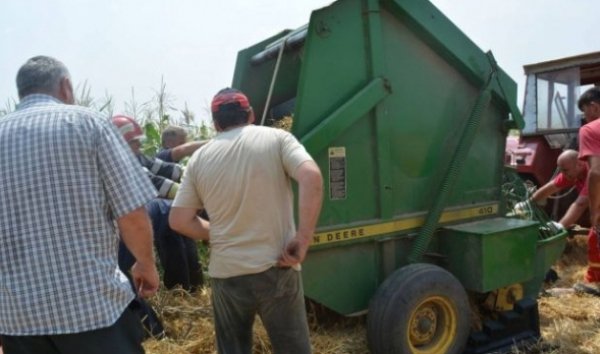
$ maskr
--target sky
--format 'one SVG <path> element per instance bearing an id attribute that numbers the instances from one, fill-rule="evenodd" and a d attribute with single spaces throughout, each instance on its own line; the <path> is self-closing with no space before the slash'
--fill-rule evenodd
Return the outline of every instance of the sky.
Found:
<path id="1" fill-rule="evenodd" d="M 237 52 L 285 29 L 297 28 L 307 23 L 312 10 L 329 5 L 332 1 L 312 0 L 229 0 L 223 1 L 175 0 L 0 0 L 0 109 L 5 108 L 7 100 L 17 98 L 14 80 L 18 68 L 29 58 L 36 55 L 50 55 L 64 62 L 69 69 L 75 86 L 81 88 L 85 82 L 98 102 L 111 95 L 117 113 L 125 110 L 125 102 L 131 102 L 132 90 L 137 103 L 149 101 L 159 89 L 163 78 L 173 106 L 183 110 L 185 103 L 199 120 L 209 121 L 209 102 L 218 89 L 231 85 Z M 597 0 L 431 0 L 438 8 L 484 51 L 491 49 L 498 63 L 518 84 L 520 108 L 524 84 L 523 65 L 600 50 L 597 22 L 590 12 L 594 11 Z"/>

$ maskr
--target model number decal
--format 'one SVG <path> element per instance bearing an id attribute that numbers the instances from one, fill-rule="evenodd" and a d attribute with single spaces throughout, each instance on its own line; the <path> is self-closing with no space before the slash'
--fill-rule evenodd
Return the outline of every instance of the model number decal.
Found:
<path id="1" fill-rule="evenodd" d="M 481 215 L 489 215 L 497 213 L 497 205 L 490 205 L 492 206 L 488 206 L 479 208 L 478 214 Z"/>

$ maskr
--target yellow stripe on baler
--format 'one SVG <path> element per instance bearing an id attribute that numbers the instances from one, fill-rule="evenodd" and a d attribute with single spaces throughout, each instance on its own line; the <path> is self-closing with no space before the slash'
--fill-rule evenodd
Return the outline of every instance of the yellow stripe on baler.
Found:
<path id="1" fill-rule="evenodd" d="M 390 222 L 360 226 L 350 228 L 338 229 L 316 233 L 313 237 L 313 246 L 366 238 L 386 234 L 413 229 L 422 226 L 425 220 L 425 214 L 419 216 L 402 219 Z M 472 218 L 497 214 L 499 207 L 497 203 L 482 206 L 444 211 L 440 219 L 440 223 L 444 223 Z"/>

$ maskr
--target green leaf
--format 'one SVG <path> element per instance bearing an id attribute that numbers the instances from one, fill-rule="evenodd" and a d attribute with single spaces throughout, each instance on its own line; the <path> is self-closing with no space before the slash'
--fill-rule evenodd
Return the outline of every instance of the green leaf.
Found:
<path id="1" fill-rule="evenodd" d="M 142 148 L 143 153 L 150 156 L 154 156 L 159 150 L 161 145 L 161 137 L 158 128 L 154 122 L 147 122 L 143 127 L 144 132 L 145 136 L 145 139 L 143 143 Z"/>

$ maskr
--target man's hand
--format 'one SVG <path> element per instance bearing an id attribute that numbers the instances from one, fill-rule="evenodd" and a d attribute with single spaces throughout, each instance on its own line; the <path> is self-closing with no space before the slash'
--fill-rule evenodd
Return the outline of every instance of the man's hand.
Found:
<path id="1" fill-rule="evenodd" d="M 159 277 L 158 272 L 154 263 L 144 263 L 136 262 L 131 269 L 131 273 L 134 283 L 136 289 L 139 296 L 145 298 L 152 296 L 156 293 L 159 287 Z"/>
<path id="2" fill-rule="evenodd" d="M 290 267 L 303 262 L 306 256 L 307 251 L 310 243 L 310 238 L 303 237 L 297 234 L 294 238 L 289 241 L 285 247 L 278 261 L 278 266 L 283 267 Z"/>

